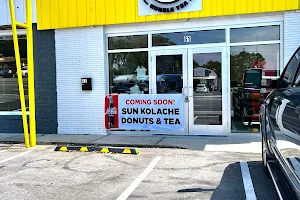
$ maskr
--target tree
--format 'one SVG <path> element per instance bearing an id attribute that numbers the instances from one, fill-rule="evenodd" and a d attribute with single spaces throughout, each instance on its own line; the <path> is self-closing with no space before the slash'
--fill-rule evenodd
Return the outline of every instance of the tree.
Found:
<path id="1" fill-rule="evenodd" d="M 221 62 L 217 61 L 211 61 L 213 60 L 209 61 L 202 66 L 202 67 L 212 70 L 216 73 L 218 77 L 221 77 Z"/>
<path id="2" fill-rule="evenodd" d="M 154 35 L 152 41 L 153 39 L 153 46 L 167 46 L 176 45 L 176 42 L 175 44 L 172 40 L 171 42 L 170 39 L 162 36 L 160 35 Z"/>
<path id="3" fill-rule="evenodd" d="M 230 62 L 231 68 L 230 73 L 231 77 L 231 81 L 236 81 L 240 83 L 241 83 L 243 74 L 245 71 L 246 70 L 254 67 L 258 62 L 260 63 L 265 61 L 265 58 L 259 53 L 250 53 L 245 51 L 241 51 L 238 55 L 231 55 L 230 58 L 231 58 Z"/>

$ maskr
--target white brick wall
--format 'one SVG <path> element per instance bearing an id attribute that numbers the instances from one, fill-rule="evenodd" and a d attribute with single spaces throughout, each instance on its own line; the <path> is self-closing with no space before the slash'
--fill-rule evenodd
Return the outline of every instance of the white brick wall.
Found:
<path id="1" fill-rule="evenodd" d="M 106 72 L 104 63 L 105 51 L 103 27 L 84 27 L 86 28 L 66 29 L 56 30 L 55 34 L 56 44 L 57 90 L 58 118 L 58 134 L 107 134 L 104 125 L 104 102 L 106 91 Z M 92 91 L 82 91 L 81 86 L 81 78 L 88 78 L 92 78 Z"/>
<path id="2" fill-rule="evenodd" d="M 285 12 L 284 15 L 284 65 L 286 65 L 290 58 L 298 47 L 300 46 L 300 11 L 296 12 L 297 11 L 292 11 L 290 12 Z"/>

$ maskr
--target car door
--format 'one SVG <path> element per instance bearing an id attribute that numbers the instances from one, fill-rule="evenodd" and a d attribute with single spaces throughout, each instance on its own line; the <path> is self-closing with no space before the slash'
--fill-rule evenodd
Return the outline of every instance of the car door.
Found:
<path id="1" fill-rule="evenodd" d="M 272 133 L 273 131 L 274 141 L 271 145 L 274 150 L 275 154 L 281 165 L 285 170 L 294 184 L 294 186 L 300 186 L 299 182 L 300 176 L 300 106 L 300 82 L 299 77 L 300 71 L 299 67 L 300 59 L 300 49 L 298 49 L 289 62 L 281 77 L 279 81 L 278 88 L 271 95 L 270 101 L 269 120 Z"/>

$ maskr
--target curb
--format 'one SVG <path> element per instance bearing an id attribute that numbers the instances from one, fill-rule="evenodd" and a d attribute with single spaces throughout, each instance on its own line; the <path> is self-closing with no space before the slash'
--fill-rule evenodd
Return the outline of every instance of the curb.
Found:
<path id="1" fill-rule="evenodd" d="M 150 144 L 130 144 L 126 143 L 120 144 L 111 144 L 113 143 L 108 144 L 102 143 L 104 144 L 98 143 L 100 144 L 83 143 L 75 142 L 60 142 L 56 141 L 50 142 L 52 141 L 47 142 L 37 141 L 37 145 L 64 145 L 89 146 L 87 145 L 104 146 L 118 147 L 139 148 L 159 148 L 182 149 L 188 149 L 190 148 L 180 146 L 178 145 L 168 145 Z M 25 142 L 23 141 L 0 141 L 0 144 L 22 144 Z"/>
<path id="2" fill-rule="evenodd" d="M 114 153 L 127 154 L 131 154 L 135 155 L 139 154 L 139 151 L 137 149 L 119 148 L 108 148 L 89 146 L 58 146 L 53 150 L 56 151 L 68 152 L 72 151 L 87 152 L 91 152 L 108 153 Z"/>

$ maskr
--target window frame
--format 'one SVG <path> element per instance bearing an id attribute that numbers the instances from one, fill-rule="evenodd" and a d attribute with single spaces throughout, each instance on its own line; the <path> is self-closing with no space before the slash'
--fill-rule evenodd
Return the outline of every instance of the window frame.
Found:
<path id="1" fill-rule="evenodd" d="M 119 50 L 109 50 L 112 51 L 112 52 L 107 53 L 107 80 L 106 84 L 107 82 L 107 93 L 110 94 L 111 90 L 110 79 L 109 75 L 110 76 L 109 59 L 109 54 L 113 54 L 126 53 L 141 53 L 145 52 L 147 53 L 147 57 L 148 61 L 147 59 L 148 69 L 147 67 L 148 77 L 150 73 L 149 60 L 149 51 L 144 51 L 146 50 L 141 51 L 137 51 L 140 49 L 135 49 L 135 51 L 124 51 L 120 52 Z M 150 85 L 149 83 L 148 89 L 150 92 Z"/>
<path id="2" fill-rule="evenodd" d="M 200 30 L 196 30 L 182 31 L 168 32 L 152 33 L 151 36 L 152 40 L 151 47 L 157 48 L 158 47 L 163 47 L 180 46 L 198 45 L 209 44 L 221 44 L 226 43 L 226 28 L 214 28 L 216 29 Z M 224 41 L 218 42 L 213 42 L 199 43 L 183 44 L 165 45 L 153 45 L 153 40 L 155 35 L 172 34 L 179 34 L 188 35 L 188 33 L 192 33 L 205 32 L 205 31 L 209 32 L 210 31 L 224 31 Z"/>
<path id="3" fill-rule="evenodd" d="M 283 42 L 284 37 L 283 22 L 281 19 L 275 19 L 277 20 L 266 22 L 267 21 L 257 23 L 233 24 L 214 26 L 205 26 L 199 27 L 198 23 L 192 23 L 191 25 L 176 29 L 169 26 L 162 31 L 156 27 L 146 31 L 134 31 L 130 25 L 128 28 L 123 27 L 125 31 L 121 31 L 112 27 L 112 29 L 104 33 L 105 35 L 105 43 L 106 55 L 105 62 L 107 73 L 106 85 L 107 95 L 109 92 L 109 83 L 108 54 L 110 53 L 129 52 L 144 51 L 148 51 L 148 66 L 150 66 L 152 62 L 151 53 L 152 51 L 176 48 L 177 49 L 185 48 L 208 47 L 222 46 L 226 47 L 227 52 L 229 53 L 232 46 L 240 46 L 272 44 L 279 44 L 279 69 L 280 73 L 279 76 L 275 76 L 277 80 L 283 72 L 284 68 L 284 64 L 283 49 L 284 49 Z M 188 45 L 161 46 L 156 47 L 152 45 L 152 34 L 165 33 L 179 32 L 194 31 L 217 30 L 225 29 L 225 43 L 216 43 L 200 44 L 196 45 L 192 44 Z M 236 28 L 246 28 L 268 26 L 275 26 L 279 26 L 280 32 L 280 40 L 262 41 L 247 42 L 233 43 L 230 42 L 230 35 L 231 29 Z M 108 50 L 108 38 L 111 37 L 123 36 L 136 35 L 144 35 L 148 33 L 148 48 L 130 49 L 126 49 Z M 227 62 L 228 67 L 230 67 L 230 58 Z M 149 68 L 148 74 L 152 73 L 151 67 Z M 152 88 L 149 88 L 150 92 L 152 92 Z M 230 80 L 230 74 L 229 77 Z M 274 79 L 274 77 L 271 78 Z"/>
<path id="4" fill-rule="evenodd" d="M 281 41 L 281 40 L 283 36 L 281 34 L 281 24 L 276 24 L 272 25 L 262 25 L 252 26 L 236 27 L 231 27 L 230 30 L 230 34 L 232 30 L 236 29 L 251 28 L 258 28 L 263 27 L 265 28 L 270 27 L 274 26 L 272 27 L 278 26 L 279 30 L 279 39 L 271 40 L 264 40 L 252 41 L 248 41 L 232 42 L 231 39 L 232 41 L 231 34 L 229 39 L 231 44 L 240 43 L 249 43 L 253 42 L 254 43 L 264 41 L 264 44 L 269 41 Z"/>
<path id="5" fill-rule="evenodd" d="M 148 34 L 144 33 L 146 34 L 141 34 L 127 35 L 113 36 L 109 36 L 107 37 L 108 43 L 107 41 L 108 47 L 107 45 L 108 50 L 122 50 L 126 49 L 129 50 L 126 48 L 117 48 L 109 49 L 109 39 L 111 38 L 124 37 L 128 37 L 141 36 L 139 37 L 145 36 L 148 41 Z M 147 40 L 147 47 L 137 47 L 136 48 L 134 47 L 129 49 L 144 49 L 148 48 L 149 44 Z"/>

